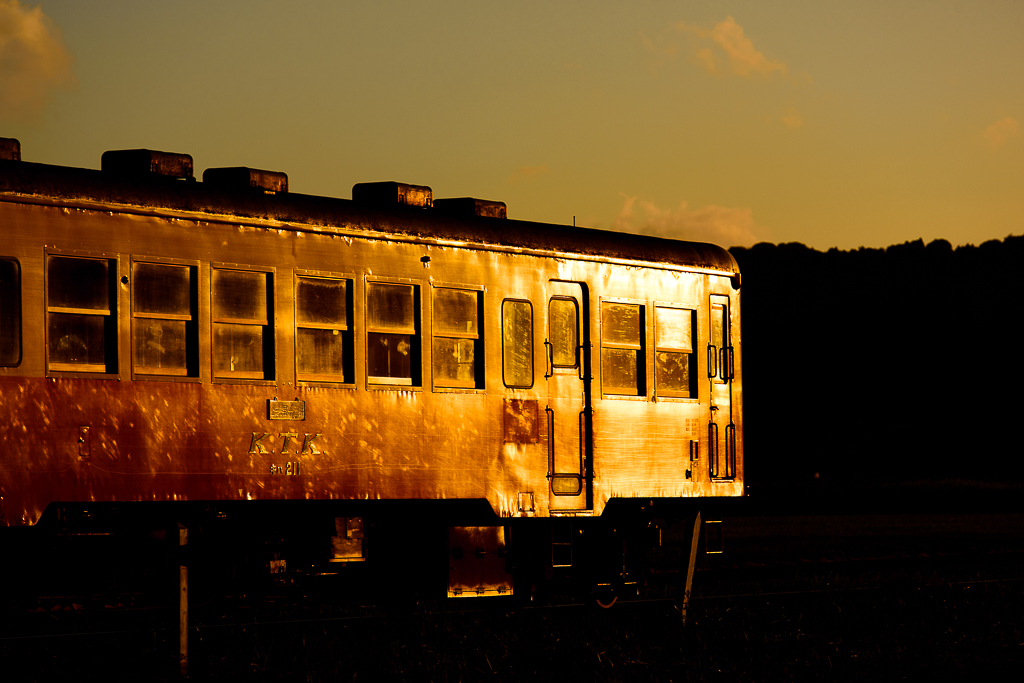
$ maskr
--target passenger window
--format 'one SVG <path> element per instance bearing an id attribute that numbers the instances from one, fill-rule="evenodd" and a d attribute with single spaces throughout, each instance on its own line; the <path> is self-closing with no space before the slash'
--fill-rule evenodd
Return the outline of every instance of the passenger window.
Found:
<path id="1" fill-rule="evenodd" d="M 503 368 L 503 379 L 505 386 L 516 388 L 531 388 L 533 384 L 533 351 L 532 306 L 530 302 L 521 300 L 504 300 L 502 306 Z"/>
<path id="2" fill-rule="evenodd" d="M 297 376 L 298 380 L 354 383 L 354 346 L 350 322 L 351 296 L 350 280 L 344 279 L 304 276 L 297 276 L 296 281 L 296 340 Z"/>
<path id="3" fill-rule="evenodd" d="M 47 260 L 47 306 L 48 368 L 52 371 L 103 373 L 117 373 L 116 287 L 116 261 L 96 258 L 50 256 Z"/>
<path id="4" fill-rule="evenodd" d="M 213 313 L 213 373 L 215 378 L 273 380 L 274 376 L 274 348 L 273 329 L 270 322 L 273 318 L 272 274 L 266 272 L 216 268 L 212 270 Z"/>
<path id="5" fill-rule="evenodd" d="M 420 386 L 419 293 L 419 287 L 414 285 L 378 282 L 367 282 L 367 360 L 369 382 L 374 383 Z"/>
<path id="6" fill-rule="evenodd" d="M 656 335 L 655 372 L 656 389 L 659 396 L 678 397 L 695 397 L 695 359 L 693 338 L 694 318 L 695 313 L 691 310 L 658 306 L 655 310 L 655 331 Z"/>
<path id="7" fill-rule="evenodd" d="M 0 259 L 0 366 L 15 366 L 21 364 L 21 295 L 20 268 L 18 262 L 12 259 Z"/>
<path id="8" fill-rule="evenodd" d="M 633 304 L 613 303 L 603 302 L 602 307 L 602 361 L 603 393 L 619 395 L 646 395 L 645 383 L 643 343 L 644 334 L 643 306 Z"/>
<path id="9" fill-rule="evenodd" d="M 578 366 L 578 347 L 579 319 L 576 299 L 556 297 L 550 300 L 549 307 L 549 334 L 551 346 L 551 362 L 553 367 L 572 368 Z"/>
<path id="10" fill-rule="evenodd" d="M 478 291 L 439 287 L 434 289 L 433 308 L 433 339 L 432 356 L 434 385 L 440 387 L 483 388 L 483 363 L 478 364 L 476 358 L 481 357 L 479 324 L 482 305 L 482 293 Z"/>
<path id="11" fill-rule="evenodd" d="M 195 316 L 197 291 L 196 284 L 196 268 L 189 266 L 136 262 L 132 266 L 133 365 L 136 374 L 198 377 L 198 330 Z"/>

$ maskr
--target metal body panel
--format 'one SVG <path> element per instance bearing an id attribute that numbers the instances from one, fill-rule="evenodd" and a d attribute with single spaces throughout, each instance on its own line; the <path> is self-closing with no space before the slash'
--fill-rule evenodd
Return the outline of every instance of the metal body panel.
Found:
<path id="1" fill-rule="evenodd" d="M 200 182 L 122 188 L 97 172 L 4 162 L 0 164 L 0 257 L 17 259 L 21 269 L 22 361 L 0 372 L 0 494 L 4 502 L 2 525 L 34 524 L 53 502 L 289 500 L 485 499 L 500 516 L 599 515 L 612 497 L 663 498 L 743 495 L 740 307 L 736 263 L 719 247 L 485 218 L 457 218 L 433 214 L 430 209 L 367 210 L 344 200 L 266 196 L 248 197 L 236 213 Z M 729 403 L 736 426 L 737 466 L 729 480 L 711 481 L 702 430 L 709 420 L 710 396 L 704 380 L 695 399 L 661 399 L 649 380 L 645 395 L 628 400 L 601 395 L 599 300 L 610 297 L 638 300 L 652 312 L 656 301 L 690 306 L 705 326 L 712 293 L 729 297 L 735 371 Z M 116 263 L 117 373 L 102 376 L 47 370 L 45 262 L 48 255 L 102 257 Z M 197 349 L 200 360 L 196 378 L 132 378 L 131 262 L 141 260 L 195 264 L 198 276 Z M 272 272 L 273 379 L 215 379 L 212 364 L 211 271 L 226 266 Z M 295 276 L 311 272 L 333 274 L 352 280 L 354 381 L 348 384 L 296 380 Z M 366 370 L 366 286 L 377 279 L 418 285 L 420 386 L 388 386 L 371 383 Z M 478 360 L 485 368 L 482 388 L 431 388 L 431 294 L 434 283 L 478 288 L 483 300 Z M 579 297 L 589 349 L 590 397 L 577 370 L 562 368 L 552 384 L 545 380 L 548 302 L 553 294 Z M 501 301 L 524 299 L 533 303 L 533 387 L 507 388 L 503 383 Z M 555 453 L 580 449 L 579 414 L 587 408 L 591 455 L 582 472 L 586 490 L 579 496 L 552 496 L 545 406 L 572 417 L 575 426 L 556 438 Z M 303 402 L 304 420 L 268 413 L 268 400 Z M 651 378 L 654 372 L 654 329 L 647 325 L 643 366 Z M 696 377 L 707 378 L 707 359 L 696 349 Z M 689 442 L 699 440 L 702 457 L 691 465 Z M 305 204 L 324 208 L 296 220 Z M 89 432 L 87 455 L 79 446 L 83 427 Z M 707 329 L 696 330 L 697 344 L 707 344 Z M 215 204 L 217 215 L 200 213 Z"/>

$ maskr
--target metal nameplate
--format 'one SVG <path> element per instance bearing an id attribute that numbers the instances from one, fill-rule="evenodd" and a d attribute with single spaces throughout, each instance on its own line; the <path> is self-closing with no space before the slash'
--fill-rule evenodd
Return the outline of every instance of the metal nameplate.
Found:
<path id="1" fill-rule="evenodd" d="M 300 400 L 290 401 L 284 401 L 273 399 L 268 399 L 268 420 L 296 420 L 301 421 L 305 419 L 305 402 Z"/>

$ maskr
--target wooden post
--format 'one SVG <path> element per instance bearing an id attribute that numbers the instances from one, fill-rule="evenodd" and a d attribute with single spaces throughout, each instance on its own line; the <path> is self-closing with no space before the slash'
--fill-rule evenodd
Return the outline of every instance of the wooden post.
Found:
<path id="1" fill-rule="evenodd" d="M 185 560 L 186 549 L 188 541 L 188 528 L 179 522 L 178 527 L 178 541 L 179 587 L 178 594 L 179 630 L 179 670 L 181 677 L 188 677 L 188 567 Z"/>
<path id="2" fill-rule="evenodd" d="M 684 627 L 687 619 L 687 612 L 691 594 L 692 581 L 698 549 L 698 544 L 701 525 L 701 517 L 700 512 L 698 512 L 694 523 L 688 567 L 686 576 L 682 610 L 682 620 Z"/>

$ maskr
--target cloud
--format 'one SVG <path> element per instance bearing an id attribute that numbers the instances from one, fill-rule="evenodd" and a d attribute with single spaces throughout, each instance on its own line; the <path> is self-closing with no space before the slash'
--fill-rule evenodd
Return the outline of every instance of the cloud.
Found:
<path id="1" fill-rule="evenodd" d="M 784 114 L 781 120 L 783 124 L 792 129 L 796 129 L 802 127 L 804 124 L 802 117 L 796 109 L 791 106 L 784 111 Z"/>
<path id="2" fill-rule="evenodd" d="M 619 231 L 675 239 L 715 243 L 724 246 L 750 246 L 769 237 L 767 230 L 755 224 L 750 208 L 733 208 L 711 205 L 691 210 L 685 200 L 675 209 L 662 209 L 650 202 L 623 194 L 624 204 L 612 227 Z"/>
<path id="3" fill-rule="evenodd" d="M 642 45 L 648 53 L 648 65 L 655 70 L 668 61 L 674 58 L 680 47 L 676 44 L 664 44 L 664 36 L 658 36 L 655 40 L 641 33 L 640 38 Z"/>
<path id="4" fill-rule="evenodd" d="M 981 137 L 981 143 L 990 149 L 995 150 L 1002 146 L 1011 140 L 1016 138 L 1020 135 L 1017 122 L 1010 116 L 989 125 Z"/>
<path id="5" fill-rule="evenodd" d="M 730 15 L 724 20 L 710 30 L 680 22 L 676 26 L 678 30 L 692 33 L 704 41 L 710 40 L 714 45 L 699 48 L 695 58 L 712 74 L 722 73 L 720 62 L 727 62 L 729 72 L 742 77 L 749 77 L 756 75 L 767 77 L 778 71 L 782 75 L 787 74 L 787 66 L 782 62 L 768 59 L 763 53 L 757 50 L 742 27 Z"/>
<path id="6" fill-rule="evenodd" d="M 508 181 L 511 184 L 517 184 L 520 182 L 531 180 L 548 173 L 550 168 L 545 164 L 542 165 L 521 167 L 514 170 L 509 176 Z"/>
<path id="7" fill-rule="evenodd" d="M 73 87 L 75 83 L 72 67 L 72 58 L 64 44 L 60 32 L 38 6 L 32 9 L 22 6 L 18 0 L 0 0 L 0 114 L 17 118 L 27 118 L 41 112 L 54 89 Z"/>

